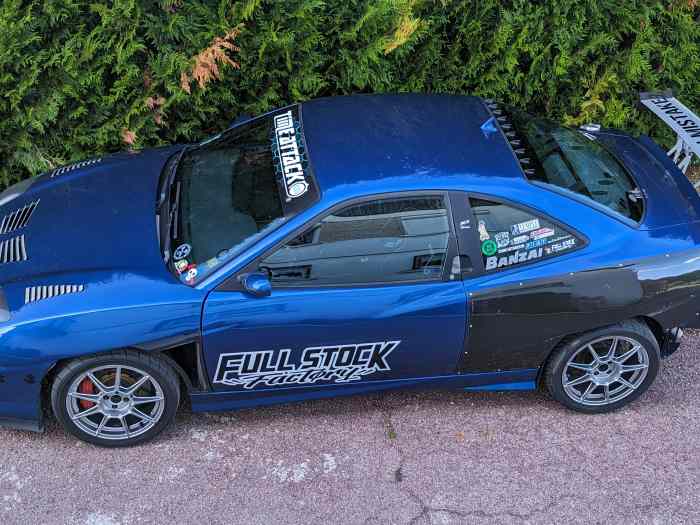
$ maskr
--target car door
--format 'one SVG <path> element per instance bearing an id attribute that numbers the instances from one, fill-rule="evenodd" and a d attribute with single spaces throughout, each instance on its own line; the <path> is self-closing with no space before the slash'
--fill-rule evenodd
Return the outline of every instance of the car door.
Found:
<path id="1" fill-rule="evenodd" d="M 252 391 L 298 388 L 342 387 L 407 378 L 422 378 L 453 374 L 463 349 L 467 317 L 466 300 L 458 269 L 453 267 L 457 246 L 447 193 L 388 194 L 359 200 L 336 207 L 257 259 L 242 272 L 259 271 L 269 275 L 271 295 L 257 298 L 240 288 L 240 272 L 208 295 L 203 312 L 203 347 L 207 370 L 215 391 Z"/>
<path id="2" fill-rule="evenodd" d="M 588 243 L 583 235 L 551 216 L 518 203 L 495 196 L 463 193 L 460 197 L 453 196 L 454 208 L 467 201 L 468 219 L 473 226 L 464 242 L 479 252 L 475 255 L 473 272 L 463 280 L 470 307 L 470 323 L 468 344 L 460 360 L 459 371 L 467 373 L 539 368 L 554 343 L 565 335 L 580 332 L 583 317 L 588 319 L 600 303 L 600 296 L 605 295 L 615 302 L 615 290 L 608 282 L 616 282 L 623 290 L 633 285 L 620 269 L 610 269 L 603 275 L 591 272 L 570 272 L 571 262 Z M 605 320 L 605 312 L 598 312 L 598 316 Z"/>

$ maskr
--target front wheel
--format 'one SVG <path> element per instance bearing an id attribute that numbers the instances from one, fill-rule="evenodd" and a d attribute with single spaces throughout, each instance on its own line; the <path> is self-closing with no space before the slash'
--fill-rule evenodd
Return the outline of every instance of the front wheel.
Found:
<path id="1" fill-rule="evenodd" d="M 553 354 L 545 369 L 545 379 L 550 394 L 563 405 L 578 411 L 590 413 L 604 413 L 618 409 L 642 395 L 654 381 L 660 367 L 660 352 L 658 343 L 647 325 L 636 321 L 627 321 L 622 323 L 584 334 L 568 341 Z"/>
<path id="2" fill-rule="evenodd" d="M 170 366 L 161 359 L 135 351 L 126 350 L 90 357 L 80 358 L 71 362 L 56 375 L 51 392 L 51 401 L 54 414 L 65 430 L 82 440 L 101 446 L 112 447 L 132 446 L 151 439 L 164 430 L 173 419 L 179 405 L 180 393 L 178 378 Z"/>

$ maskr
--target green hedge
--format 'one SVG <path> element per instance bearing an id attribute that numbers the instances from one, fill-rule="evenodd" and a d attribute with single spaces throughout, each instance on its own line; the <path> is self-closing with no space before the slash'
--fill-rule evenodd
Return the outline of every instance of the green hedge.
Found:
<path id="1" fill-rule="evenodd" d="M 342 0 L 153 1 L 1 0 L 0 15 L 0 187 L 62 163 L 108 151 L 199 139 L 225 126 L 240 113 L 255 114 L 294 101 L 336 94 L 397 91 L 471 93 L 489 96 L 575 123 L 587 121 L 650 133 L 667 144 L 672 137 L 636 103 L 638 91 L 672 87 L 688 105 L 700 110 L 700 2 L 688 0 L 661 3 L 629 0 L 560 1 Z M 203 88 L 196 80 L 203 75 Z"/>

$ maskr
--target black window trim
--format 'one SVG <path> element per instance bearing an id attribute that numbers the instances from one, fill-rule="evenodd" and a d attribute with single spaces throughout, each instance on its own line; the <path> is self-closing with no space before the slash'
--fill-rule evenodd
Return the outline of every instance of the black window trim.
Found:
<path id="1" fill-rule="evenodd" d="M 441 276 L 435 278 L 398 281 L 379 281 L 366 283 L 324 284 L 314 283 L 307 285 L 296 284 L 290 285 L 273 283 L 272 289 L 294 290 L 353 288 L 372 288 L 382 286 L 396 286 L 437 283 L 461 280 L 459 275 L 454 276 L 451 272 L 453 258 L 458 255 L 458 249 L 449 191 L 443 190 L 414 190 L 410 191 L 385 192 L 348 199 L 338 203 L 318 213 L 303 224 L 242 268 L 232 274 L 216 287 L 216 291 L 244 291 L 240 281 L 243 275 L 257 271 L 260 262 L 287 243 L 330 215 L 344 208 L 376 200 L 391 199 L 398 199 L 410 197 L 441 197 L 445 205 L 450 231 L 448 235 L 448 242 L 444 267 Z"/>
<path id="2" fill-rule="evenodd" d="M 588 237 L 569 225 L 547 213 L 542 211 L 537 208 L 496 195 L 470 191 L 462 192 L 466 198 L 471 220 L 475 225 L 477 220 L 470 203 L 471 198 L 476 198 L 512 207 L 547 220 L 576 238 L 580 241 L 580 245 L 571 250 L 557 254 L 525 262 L 509 267 L 492 271 L 486 271 L 480 251 L 478 260 L 479 264 L 472 273 L 467 274 L 463 273 L 463 280 L 472 279 L 486 275 L 500 275 L 504 272 L 518 271 L 522 268 L 545 262 L 550 262 L 555 259 L 564 256 L 569 255 L 588 247 L 590 241 Z M 476 235 L 476 228 L 471 227 L 469 241 L 472 247 L 470 253 L 474 251 L 473 247 L 479 245 Z"/>

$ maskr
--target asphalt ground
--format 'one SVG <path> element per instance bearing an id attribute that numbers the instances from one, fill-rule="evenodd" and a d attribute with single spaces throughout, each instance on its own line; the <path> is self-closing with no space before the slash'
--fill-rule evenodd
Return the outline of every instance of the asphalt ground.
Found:
<path id="1" fill-rule="evenodd" d="M 193 414 L 184 409 L 170 430 L 148 445 L 120 450 L 95 448 L 67 436 L 51 421 L 45 434 L 0 430 L 0 524 L 42 523 L 106 525 L 138 523 L 377 523 L 700 523 L 700 333 L 687 334 L 679 352 L 667 359 L 652 389 L 630 407 L 606 416 L 588 416 L 570 412 L 540 393 L 466 394 L 457 392 L 401 393 L 337 399 L 219 414 Z"/>

